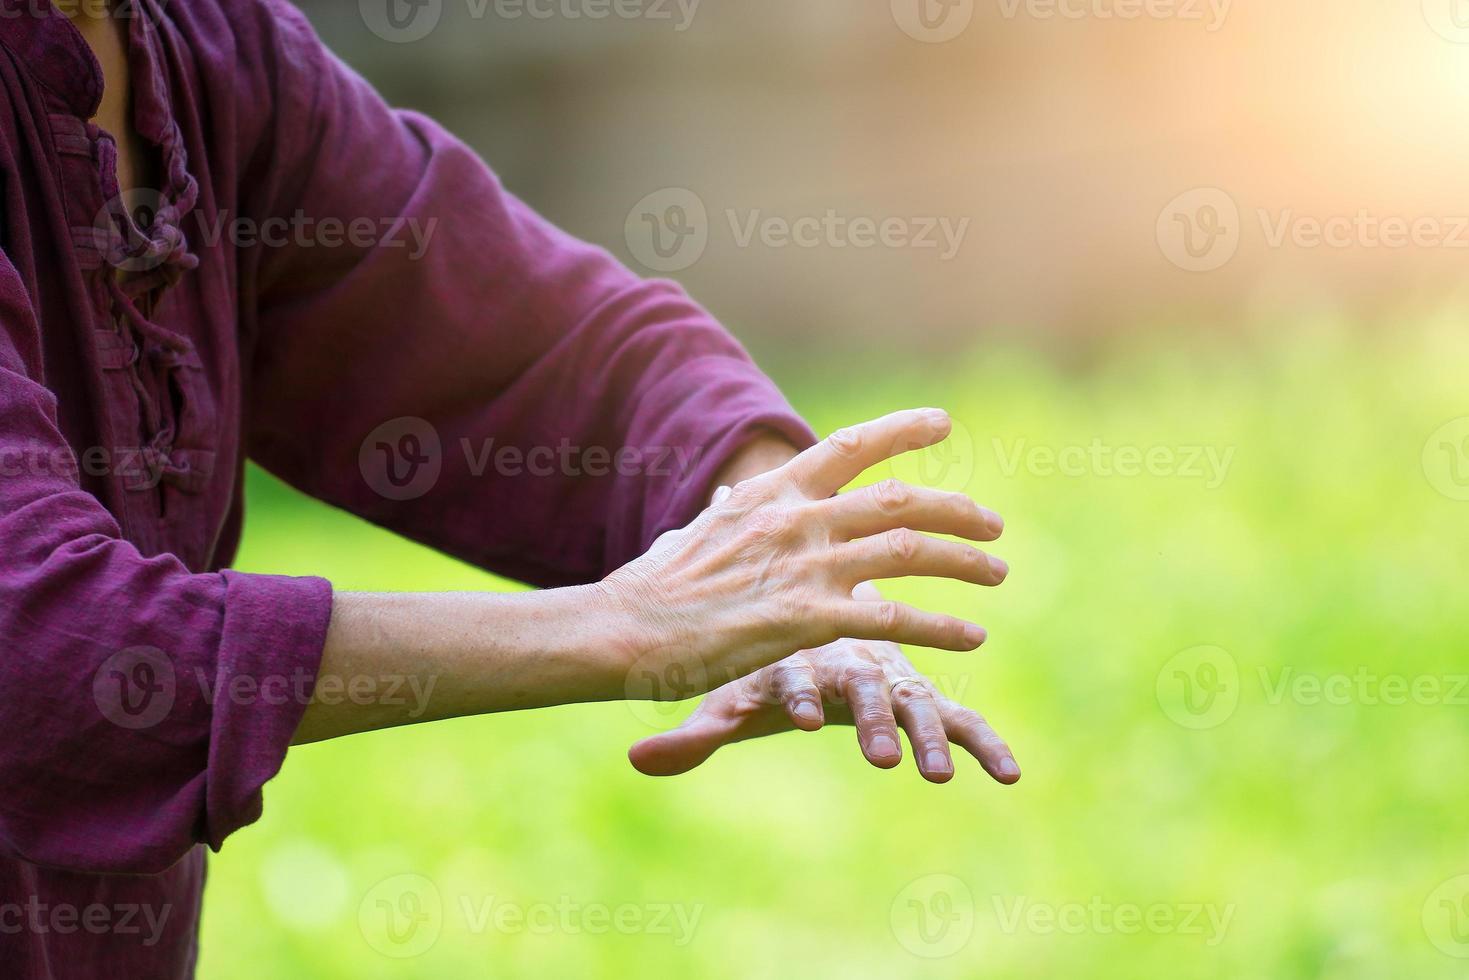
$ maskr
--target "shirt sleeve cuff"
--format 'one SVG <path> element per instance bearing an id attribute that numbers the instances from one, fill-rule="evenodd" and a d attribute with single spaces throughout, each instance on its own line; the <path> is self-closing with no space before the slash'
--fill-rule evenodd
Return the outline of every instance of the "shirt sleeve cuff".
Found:
<path id="1" fill-rule="evenodd" d="M 230 834 L 260 818 L 263 805 L 262 786 L 277 774 L 314 691 L 332 609 L 333 591 L 326 579 L 254 575 L 225 571 L 225 616 L 219 650 L 208 759 L 206 842 L 217 852 Z"/>

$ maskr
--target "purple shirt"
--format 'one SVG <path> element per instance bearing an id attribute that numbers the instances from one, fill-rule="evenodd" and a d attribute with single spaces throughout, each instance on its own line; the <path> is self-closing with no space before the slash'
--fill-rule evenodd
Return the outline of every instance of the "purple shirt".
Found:
<path id="1" fill-rule="evenodd" d="M 333 598 L 329 582 L 227 572 L 240 535 L 242 470 L 247 455 L 305 492 L 480 566 L 543 586 L 595 581 L 695 514 L 721 462 L 763 428 L 804 445 L 812 435 L 733 339 L 673 284 L 639 280 L 601 251 L 564 236 L 508 194 L 474 153 L 423 116 L 388 109 L 369 86 L 323 49 L 302 16 L 281 0 L 133 0 L 145 16 L 131 21 L 136 127 L 161 163 L 164 188 L 138 219 L 116 206 L 115 143 L 89 122 L 101 98 L 101 71 L 75 29 L 43 0 L 0 0 L 0 718 L 0 972 L 9 977 L 186 977 L 193 969 L 205 852 L 261 815 L 263 784 L 279 771 L 318 666 Z"/>

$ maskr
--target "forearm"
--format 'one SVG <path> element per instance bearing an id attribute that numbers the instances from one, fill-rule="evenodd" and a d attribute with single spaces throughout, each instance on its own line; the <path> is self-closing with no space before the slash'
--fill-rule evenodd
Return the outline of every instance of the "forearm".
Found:
<path id="1" fill-rule="evenodd" d="M 339 593 L 336 598 L 314 693 L 292 744 L 315 742 L 351 734 L 461 716 L 608 700 L 624 696 L 627 638 L 633 628 L 596 585 L 519 594 L 472 593 L 410 594 Z"/>
<path id="2" fill-rule="evenodd" d="M 292 742 L 299 745 L 358 733 L 454 717 L 607 700 L 625 696 L 626 670 L 638 647 L 637 629 L 597 585 L 518 594 L 388 594 L 340 593 L 336 597 L 314 695 Z M 798 453 L 788 441 L 771 432 L 751 442 L 719 471 L 715 486 L 733 484 L 780 467 Z M 396 693 L 382 697 L 353 695 L 354 681 L 362 691 Z"/>

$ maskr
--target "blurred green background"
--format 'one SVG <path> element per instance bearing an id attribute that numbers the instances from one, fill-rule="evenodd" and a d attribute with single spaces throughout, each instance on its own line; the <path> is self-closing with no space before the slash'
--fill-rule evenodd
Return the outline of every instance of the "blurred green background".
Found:
<path id="1" fill-rule="evenodd" d="M 1006 790 L 966 763 L 947 787 L 867 767 L 847 729 L 739 745 L 677 780 L 644 779 L 624 759 L 628 745 L 690 711 L 615 704 L 446 723 L 298 749 L 266 792 L 265 816 L 211 862 L 201 977 L 896 977 L 1437 978 L 1469 975 L 1469 867 L 1463 751 L 1468 735 L 1469 408 L 1464 181 L 1469 103 L 1469 25 L 1448 0 L 1380 4 L 1015 2 L 947 4 L 938 35 L 916 20 L 920 0 L 622 4 L 632 14 L 592 18 L 593 0 L 400 4 L 425 31 L 384 30 L 384 1 L 299 0 L 328 43 L 398 104 L 431 112 L 483 153 L 511 190 L 572 233 L 605 246 L 640 272 L 669 271 L 741 337 L 820 431 L 913 405 L 943 404 L 960 422 L 948 447 L 892 467 L 902 478 L 965 491 L 1006 515 L 1011 580 L 999 591 L 927 582 L 892 583 L 889 594 L 979 619 L 993 636 L 977 656 L 913 652 L 942 689 L 985 713 L 1014 746 L 1026 777 Z M 244 569 L 327 576 L 341 589 L 510 589 L 250 474 Z M 959 252 L 742 242 L 732 229 L 757 215 L 786 222 L 832 212 L 846 219 L 968 222 Z M 707 246 L 668 271 L 640 266 L 642 201 L 682 189 L 706 209 Z M 1391 247 L 1379 232 L 1392 219 L 1439 235 Z M 1310 234 L 1333 221 L 1345 242 Z"/>
<path id="2" fill-rule="evenodd" d="M 1015 571 L 1000 591 L 928 582 L 891 583 L 889 594 L 984 621 L 993 638 L 977 656 L 914 652 L 941 687 L 986 714 L 1015 747 L 1026 777 L 1006 790 L 964 759 L 951 785 L 926 785 L 910 765 L 889 773 L 867 767 L 848 728 L 729 747 L 688 777 L 654 781 L 631 770 L 625 748 L 685 712 L 612 704 L 450 722 L 296 749 L 266 793 L 265 819 L 233 838 L 210 866 L 201 977 L 728 977 L 781 976 L 1430 978 L 1464 976 L 1469 959 L 1469 852 L 1464 839 L 1463 747 L 1469 735 L 1465 521 L 1469 495 L 1468 346 L 1460 317 L 1444 314 L 1382 329 L 1324 319 L 1211 337 L 1155 328 L 1060 354 L 1013 340 L 978 346 L 966 357 L 893 366 L 772 365 L 797 405 L 822 430 L 898 407 L 941 403 L 961 422 L 949 447 L 895 464 L 902 478 L 968 492 L 1009 519 L 1000 552 Z M 244 569 L 329 576 L 340 589 L 479 589 L 505 585 L 295 495 L 259 472 L 251 473 Z M 1053 472 L 1040 448 L 1086 447 L 1088 463 Z M 1096 459 L 1124 460 L 1130 447 L 1153 459 L 1152 472 L 1130 475 Z M 1229 463 L 1211 474 L 1189 464 L 1196 446 Z M 418 919 L 392 932 L 380 904 Z"/>

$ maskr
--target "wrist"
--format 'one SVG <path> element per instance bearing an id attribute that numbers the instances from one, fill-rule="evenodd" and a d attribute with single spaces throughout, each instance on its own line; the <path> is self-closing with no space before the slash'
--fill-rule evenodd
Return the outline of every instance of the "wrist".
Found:
<path id="1" fill-rule="evenodd" d="M 639 665 L 659 648 L 648 612 L 646 596 L 633 594 L 647 592 L 628 583 L 630 577 L 625 568 L 598 583 L 584 587 L 584 624 L 595 637 L 596 661 L 592 667 L 606 693 L 605 700 L 623 700 L 629 697 L 629 680 Z"/>
<path id="2" fill-rule="evenodd" d="M 754 437 L 729 458 L 716 474 L 713 484 L 707 488 L 705 500 L 711 499 L 715 491 L 722 486 L 733 486 L 740 482 L 780 468 L 798 455 L 798 450 L 790 441 L 772 430 L 767 430 Z"/>

